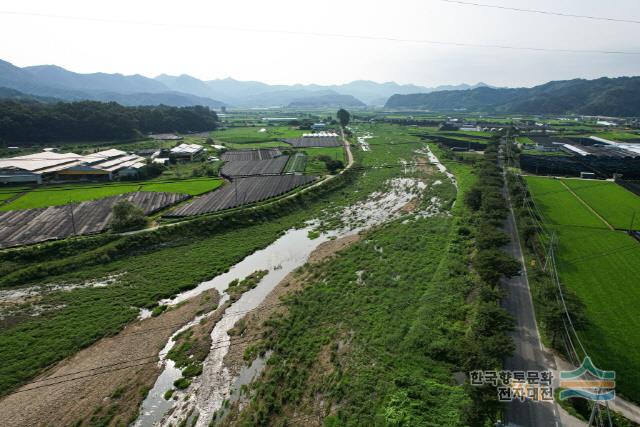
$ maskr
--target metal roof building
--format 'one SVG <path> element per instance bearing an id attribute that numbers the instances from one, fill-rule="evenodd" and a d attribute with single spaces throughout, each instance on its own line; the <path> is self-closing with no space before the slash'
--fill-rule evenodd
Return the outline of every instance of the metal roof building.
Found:
<path id="1" fill-rule="evenodd" d="M 123 151 L 114 149 L 94 153 L 84 156 L 73 153 L 60 153 L 45 151 L 38 153 L 10 158 L 0 159 L 0 182 L 4 183 L 19 182 L 30 182 L 41 183 L 45 180 L 92 179 L 112 179 L 114 175 L 125 169 L 134 170 L 142 168 L 145 164 L 144 159 L 136 155 L 130 155 Z"/>

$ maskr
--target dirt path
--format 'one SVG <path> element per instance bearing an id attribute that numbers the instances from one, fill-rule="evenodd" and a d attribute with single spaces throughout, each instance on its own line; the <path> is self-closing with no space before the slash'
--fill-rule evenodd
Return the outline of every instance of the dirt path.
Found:
<path id="1" fill-rule="evenodd" d="M 603 222 L 610 230 L 614 231 L 615 229 L 600 215 L 587 203 L 579 196 L 568 186 L 564 182 L 561 178 L 560 180 L 561 184 L 578 200 L 591 212 Z"/>
<path id="2" fill-rule="evenodd" d="M 344 133 L 344 129 L 342 127 L 340 128 L 341 134 L 341 138 L 342 138 L 347 155 L 347 165 L 346 169 L 350 168 L 353 164 L 354 160 L 353 155 L 350 148 L 350 144 L 348 140 L 345 137 Z"/>
<path id="3" fill-rule="evenodd" d="M 183 325 L 193 319 L 198 311 L 214 309 L 218 304 L 219 296 L 215 290 L 203 293 L 185 303 L 158 316 L 133 323 L 113 337 L 105 338 L 56 365 L 45 374 L 0 400 L 0 419 L 6 427 L 57 425 L 73 425 L 80 420 L 85 420 L 81 425 L 88 425 L 90 418 L 106 420 L 105 425 L 125 425 L 134 420 L 138 412 L 138 407 L 160 372 L 157 355 L 172 334 Z"/>

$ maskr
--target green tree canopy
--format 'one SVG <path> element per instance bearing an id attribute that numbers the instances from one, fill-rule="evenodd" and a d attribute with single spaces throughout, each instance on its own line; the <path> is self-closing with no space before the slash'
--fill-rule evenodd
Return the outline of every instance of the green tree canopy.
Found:
<path id="1" fill-rule="evenodd" d="M 342 108 L 338 110 L 337 115 L 338 118 L 341 125 L 342 126 L 344 127 L 348 125 L 350 121 L 350 113 L 346 110 Z"/>
<path id="2" fill-rule="evenodd" d="M 113 208 L 113 215 L 111 223 L 111 226 L 114 231 L 119 232 L 128 230 L 144 228 L 148 224 L 148 220 L 141 209 L 129 201 L 123 200 L 116 203 Z"/>

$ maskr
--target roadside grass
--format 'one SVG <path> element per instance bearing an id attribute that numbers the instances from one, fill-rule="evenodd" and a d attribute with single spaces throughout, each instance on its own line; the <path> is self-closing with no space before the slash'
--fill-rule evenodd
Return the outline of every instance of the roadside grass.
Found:
<path id="1" fill-rule="evenodd" d="M 549 230 L 555 232 L 558 238 L 558 267 L 561 280 L 564 286 L 573 291 L 585 306 L 587 326 L 578 333 L 587 350 L 599 368 L 617 371 L 617 392 L 637 402 L 640 401 L 640 319 L 637 315 L 637 305 L 640 298 L 640 289 L 637 285 L 640 274 L 640 243 L 623 232 L 610 230 L 595 224 L 603 222 L 590 212 L 557 180 L 541 178 L 526 177 L 527 184 L 536 202 L 545 216 Z M 605 195 L 599 193 L 608 191 L 606 186 L 585 187 L 583 182 L 582 191 L 586 191 L 591 201 Z M 597 204 L 607 214 L 609 210 Z M 616 190 L 611 190 L 615 201 Z"/>
<path id="2" fill-rule="evenodd" d="M 634 215 L 636 216 L 635 221 L 635 229 L 640 228 L 640 197 L 613 182 L 607 181 L 584 180 L 574 179 L 564 179 L 563 182 L 568 186 L 583 200 L 593 209 L 615 228 L 620 229 L 629 229 Z"/>
<path id="3" fill-rule="evenodd" d="M 151 181 L 139 183 L 107 183 L 101 184 L 97 183 L 79 184 L 35 188 L 10 203 L 0 206 L 0 211 L 37 208 L 61 205 L 69 203 L 86 201 L 138 191 L 171 192 L 176 192 L 197 195 L 210 191 L 220 186 L 223 181 L 217 178 L 189 178 L 182 182 L 174 182 Z"/>

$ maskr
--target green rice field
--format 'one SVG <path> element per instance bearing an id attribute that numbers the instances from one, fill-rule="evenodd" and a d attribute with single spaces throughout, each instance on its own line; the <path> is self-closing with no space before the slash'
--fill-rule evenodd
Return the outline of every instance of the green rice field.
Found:
<path id="1" fill-rule="evenodd" d="M 292 138 L 299 137 L 304 133 L 309 131 L 303 131 L 284 126 L 266 126 L 244 127 L 229 128 L 224 130 L 218 130 L 210 133 L 215 142 L 238 144 L 243 144 L 257 143 L 276 142 L 282 138 Z"/>
<path id="2" fill-rule="evenodd" d="M 564 286 L 573 291 L 585 306 L 588 325 L 578 333 L 587 351 L 599 368 L 617 371 L 617 391 L 635 402 L 640 401 L 640 319 L 637 315 L 640 298 L 640 243 L 624 232 L 611 230 L 592 212 L 587 208 L 558 180 L 535 177 L 526 177 L 527 184 L 545 220 L 549 231 L 555 232 L 558 238 L 558 265 L 560 278 Z M 587 186 L 585 180 L 566 183 L 601 215 L 611 221 L 624 220 L 624 214 L 616 213 L 615 204 L 620 201 L 624 207 L 628 196 L 618 191 L 614 183 Z"/>
<path id="3" fill-rule="evenodd" d="M 9 210 L 39 208 L 43 207 L 61 205 L 72 202 L 78 202 L 92 200 L 137 191 L 173 192 L 184 193 L 192 195 L 199 195 L 219 187 L 223 183 L 219 178 L 192 178 L 181 181 L 150 181 L 146 183 L 86 184 L 75 184 L 60 186 L 41 187 L 31 190 L 10 203 L 0 206 L 0 210 L 4 211 Z M 1 197 L 8 194 L 3 193 Z"/>
<path id="4" fill-rule="evenodd" d="M 607 181 L 584 180 L 574 179 L 564 179 L 563 182 L 568 186 L 584 201 L 610 224 L 617 229 L 629 229 L 631 224 L 632 219 L 637 222 L 634 228 L 638 229 L 640 225 L 640 197 L 613 182 Z"/>

